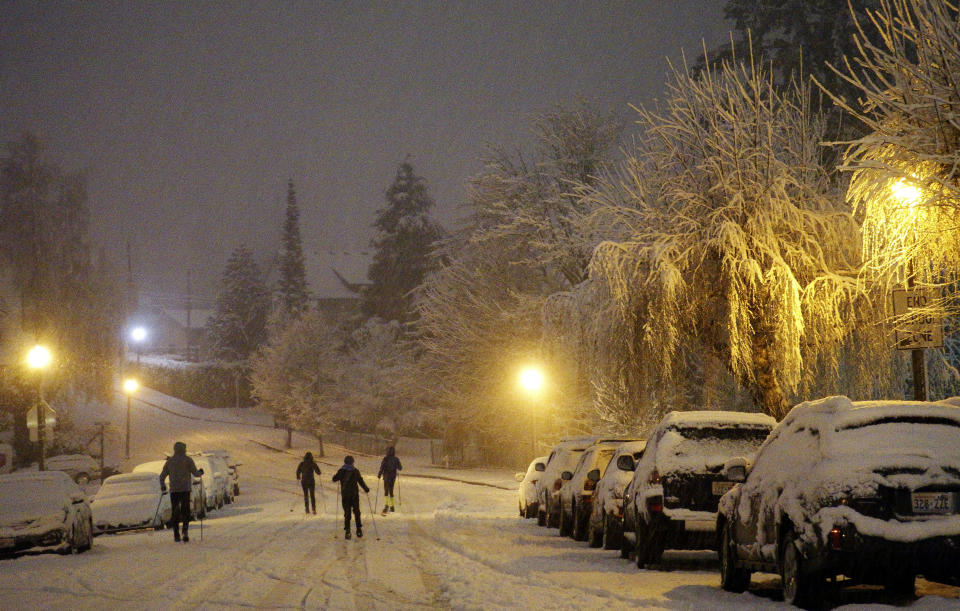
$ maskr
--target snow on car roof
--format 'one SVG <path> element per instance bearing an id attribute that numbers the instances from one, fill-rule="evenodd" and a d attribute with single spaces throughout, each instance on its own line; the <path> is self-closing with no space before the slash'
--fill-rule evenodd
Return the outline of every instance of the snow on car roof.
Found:
<path id="1" fill-rule="evenodd" d="M 689 428 L 699 427 L 706 428 L 730 426 L 764 427 L 771 428 L 776 424 L 776 420 L 765 414 L 750 412 L 716 411 L 674 411 L 666 414 L 659 427 L 681 426 Z"/>
<path id="2" fill-rule="evenodd" d="M 157 480 L 156 474 L 147 470 L 141 470 L 141 471 L 130 473 L 118 474 L 108 477 L 103 483 L 104 486 L 108 484 L 118 484 L 137 481 L 143 481 L 148 480 L 153 481 Z"/>

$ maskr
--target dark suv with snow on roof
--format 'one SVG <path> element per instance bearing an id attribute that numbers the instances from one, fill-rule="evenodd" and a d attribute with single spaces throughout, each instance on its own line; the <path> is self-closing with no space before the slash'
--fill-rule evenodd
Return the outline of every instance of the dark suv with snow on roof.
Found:
<path id="1" fill-rule="evenodd" d="M 625 553 L 632 546 L 639 568 L 658 563 L 665 549 L 716 549 L 716 512 L 719 498 L 734 485 L 723 477 L 723 467 L 730 458 L 756 452 L 776 423 L 775 419 L 762 414 L 725 411 L 670 412 L 653 432 L 638 463 L 629 488 L 632 498 L 625 505 L 625 511 L 632 511 L 634 515 L 625 519 L 623 543 Z M 628 524 L 633 524 L 633 533 L 626 530 Z"/>
<path id="2" fill-rule="evenodd" d="M 896 594 L 913 595 L 916 574 L 943 581 L 956 581 L 960 565 L 960 409 L 945 404 L 901 401 L 852 402 L 843 396 L 798 404 L 774 430 L 753 459 L 730 460 L 724 470 L 728 478 L 742 481 L 721 499 L 717 525 L 720 541 L 721 586 L 728 591 L 745 591 L 753 571 L 776 572 L 782 575 L 785 601 L 803 606 L 817 604 L 827 580 L 842 574 L 852 583 L 881 584 Z"/>

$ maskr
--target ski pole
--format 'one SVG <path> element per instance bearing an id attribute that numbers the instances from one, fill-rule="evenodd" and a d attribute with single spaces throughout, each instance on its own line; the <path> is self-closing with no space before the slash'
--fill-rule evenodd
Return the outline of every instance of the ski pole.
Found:
<path id="1" fill-rule="evenodd" d="M 375 496 L 375 500 L 374 504 L 377 508 L 379 505 L 379 499 L 380 481 L 380 477 L 378 476 L 377 482 L 377 486 Z"/>
<path id="2" fill-rule="evenodd" d="M 397 500 L 398 505 L 402 510 L 402 498 L 400 492 L 400 486 L 399 482 L 400 478 L 400 474 L 398 470 L 396 478 Z"/>
<path id="3" fill-rule="evenodd" d="M 369 493 L 365 492 L 368 502 L 368 506 L 370 510 L 370 518 L 374 528 L 375 536 L 376 540 L 380 540 L 378 531 L 375 520 L 374 513 L 369 497 Z"/>
<path id="4" fill-rule="evenodd" d="M 167 494 L 164 490 L 161 493 L 152 523 L 152 525 L 156 530 L 157 522 L 157 518 L 159 514 L 159 511 L 164 495 Z"/>
<path id="5" fill-rule="evenodd" d="M 203 500 L 204 508 L 204 512 L 199 516 L 200 520 L 200 531 L 201 537 L 200 536 L 201 543 L 203 540 L 203 518 L 206 512 L 205 503 L 206 505 L 205 491 L 203 482 L 201 477 L 201 497 Z"/>

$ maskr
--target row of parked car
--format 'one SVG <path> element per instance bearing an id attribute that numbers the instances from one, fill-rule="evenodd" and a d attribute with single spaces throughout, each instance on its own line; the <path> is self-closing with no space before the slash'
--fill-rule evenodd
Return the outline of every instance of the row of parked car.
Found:
<path id="1" fill-rule="evenodd" d="M 165 461 L 153 461 L 136 466 L 131 473 L 117 474 L 106 477 L 95 494 L 89 498 L 79 483 L 87 483 L 91 474 L 86 470 L 76 471 L 76 467 L 84 462 L 76 458 L 68 460 L 47 462 L 45 471 L 26 470 L 0 475 L 0 555 L 28 551 L 55 551 L 63 553 L 83 552 L 91 548 L 94 535 L 144 528 L 161 529 L 169 523 L 172 514 L 169 492 L 162 488 L 158 477 Z M 191 455 L 203 475 L 193 479 L 193 517 L 202 519 L 211 511 L 233 502 L 240 491 L 238 468 L 240 464 L 225 450 L 210 450 Z M 54 470 L 58 466 L 70 465 L 70 469 Z"/>
<path id="2" fill-rule="evenodd" d="M 616 550 L 642 568 L 659 564 L 665 549 L 709 549 L 718 551 L 722 588 L 738 593 L 747 589 L 753 571 L 781 574 L 785 600 L 801 606 L 818 604 L 827 584 L 878 584 L 899 595 L 913 595 L 916 575 L 957 585 L 960 578 L 960 398 L 939 402 L 854 402 L 844 396 L 800 403 L 779 423 L 764 415 L 719 411 L 670 412 L 645 440 L 586 437 L 561 440 L 548 456 L 535 459 L 522 478 L 519 494 L 519 514 L 593 546 Z"/>

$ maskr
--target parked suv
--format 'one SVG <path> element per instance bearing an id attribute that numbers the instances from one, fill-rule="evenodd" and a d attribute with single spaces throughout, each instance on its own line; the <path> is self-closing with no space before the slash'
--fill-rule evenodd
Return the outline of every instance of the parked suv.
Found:
<path id="1" fill-rule="evenodd" d="M 599 481 L 618 446 L 628 441 L 634 441 L 629 439 L 613 440 L 604 439 L 595 443 L 585 450 L 574 471 L 566 471 L 561 474 L 561 479 L 566 480 L 559 491 L 560 511 L 560 535 L 570 536 L 575 540 L 582 541 L 587 539 L 587 528 L 594 492 Z"/>
<path id="2" fill-rule="evenodd" d="M 559 491 L 563 483 L 561 476 L 562 472 L 570 470 L 574 468 L 583 452 L 595 441 L 596 437 L 566 438 L 556 445 L 548 456 L 547 464 L 536 485 L 538 506 L 537 511 L 538 525 L 554 528 L 559 527 Z"/>
<path id="3" fill-rule="evenodd" d="M 590 547 L 603 547 L 609 550 L 620 549 L 622 531 L 624 490 L 632 477 L 638 460 L 642 457 L 646 441 L 634 441 L 621 444 L 617 449 L 597 485 L 593 498 L 588 526 Z"/>
<path id="4" fill-rule="evenodd" d="M 777 422 L 763 414 L 722 411 L 669 412 L 653 431 L 635 471 L 631 485 L 633 520 L 633 547 L 638 567 L 658 563 L 665 549 L 716 549 L 716 514 L 719 498 L 734 485 L 723 478 L 723 467 L 729 458 L 755 453 Z"/>
<path id="5" fill-rule="evenodd" d="M 716 527 L 720 534 L 721 586 L 728 591 L 743 591 L 749 584 L 751 571 L 776 572 L 782 575 L 785 601 L 800 605 L 816 604 L 826 580 L 843 574 L 856 583 L 882 584 L 893 592 L 913 595 L 916 574 L 943 581 L 956 581 L 960 570 L 960 409 L 941 403 L 903 402 L 851 402 L 847 397 L 832 397 L 797 405 L 774 430 L 753 459 L 730 460 L 725 469 L 727 477 L 741 482 L 722 498 Z"/>

